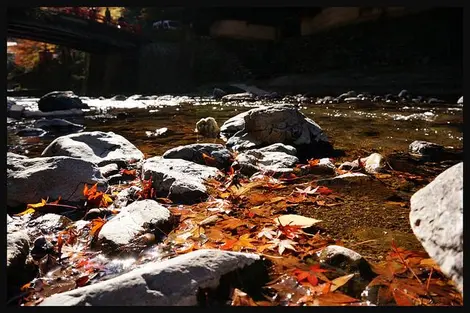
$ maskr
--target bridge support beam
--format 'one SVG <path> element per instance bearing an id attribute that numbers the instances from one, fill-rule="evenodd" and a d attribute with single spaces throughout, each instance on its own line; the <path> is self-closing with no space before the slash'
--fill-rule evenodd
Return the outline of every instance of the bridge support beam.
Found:
<path id="1" fill-rule="evenodd" d="M 139 75 L 138 70 L 138 51 L 133 51 L 131 52 L 124 52 L 105 54 L 89 54 L 87 62 L 88 69 L 86 87 L 83 93 L 92 96 L 110 96 L 118 94 L 133 94 L 138 88 Z"/>

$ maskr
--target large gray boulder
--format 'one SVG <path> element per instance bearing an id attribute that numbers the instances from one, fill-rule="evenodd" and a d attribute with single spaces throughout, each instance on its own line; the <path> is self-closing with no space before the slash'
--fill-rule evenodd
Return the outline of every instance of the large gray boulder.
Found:
<path id="1" fill-rule="evenodd" d="M 206 179 L 217 176 L 219 172 L 216 168 L 198 164 L 188 161 L 180 159 L 165 159 L 157 156 L 145 160 L 142 167 L 143 179 L 152 179 L 152 183 L 157 193 L 164 197 L 167 197 L 176 202 L 189 203 L 194 203 L 203 200 L 207 197 L 204 181 Z"/>
<path id="2" fill-rule="evenodd" d="M 199 289 L 208 288 L 216 288 L 219 284 L 220 278 L 224 275 L 252 264 L 261 258 L 255 254 L 223 251 L 212 249 L 194 251 L 162 262 L 147 264 L 140 268 L 112 279 L 52 296 L 43 301 L 39 306 L 194 306 L 198 304 L 197 293 Z"/>
<path id="3" fill-rule="evenodd" d="M 100 166 L 103 166 L 112 163 L 130 163 L 142 160 L 144 157 L 143 153 L 125 138 L 123 136 L 110 132 L 92 131 L 94 132 L 85 132 L 58 137 L 42 152 L 42 156 L 67 156 L 81 159 L 95 163 Z"/>
<path id="4" fill-rule="evenodd" d="M 244 127 L 227 140 L 226 147 L 238 151 L 260 148 L 277 143 L 281 143 L 294 146 L 297 150 L 308 151 L 309 154 L 314 154 L 323 151 L 328 151 L 332 148 L 327 137 L 319 126 L 315 122 L 308 118 L 299 111 L 296 106 L 283 104 L 281 105 L 265 106 L 251 110 L 238 116 L 239 121 L 235 125 L 242 125 Z M 222 133 L 226 127 L 222 126 L 221 131 Z M 226 139 L 228 134 L 223 134 Z M 244 123 L 240 122 L 243 118 Z M 235 122 L 231 121 L 232 126 Z"/>
<path id="5" fill-rule="evenodd" d="M 154 200 L 147 199 L 145 200 L 137 201 L 123 208 L 116 216 L 106 223 L 104 224 L 99 233 L 98 238 L 101 242 L 109 244 L 113 246 L 120 246 L 129 244 L 134 239 L 136 235 L 141 234 L 146 230 L 151 231 L 156 227 L 160 227 L 169 221 L 171 215 L 169 210 Z"/>
<path id="6" fill-rule="evenodd" d="M 84 160 L 68 157 L 47 157 L 29 158 L 11 153 L 7 153 L 7 206 L 15 206 L 30 203 L 37 203 L 48 197 L 55 199 L 60 196 L 71 201 L 78 201 L 83 198 L 82 191 L 85 182 L 90 185 L 97 183 L 104 188 L 106 188 L 106 181 L 96 164 Z"/>
<path id="7" fill-rule="evenodd" d="M 414 194 L 411 198 L 410 224 L 414 233 L 420 241 L 427 252 L 437 263 L 446 275 L 453 279 L 460 291 L 463 292 L 463 249 L 464 251 L 463 239 L 463 162 L 451 167 L 439 175 L 429 184 Z"/>
<path id="8" fill-rule="evenodd" d="M 89 106 L 81 101 L 80 98 L 71 91 L 55 91 L 47 94 L 40 98 L 38 102 L 38 106 L 40 111 L 44 112 L 48 112 L 61 110 L 80 109 L 89 109 Z"/>
<path id="9" fill-rule="evenodd" d="M 245 117 L 252 111 L 247 111 L 242 113 L 241 113 L 227 120 L 220 128 L 220 137 L 225 141 L 226 141 L 236 133 L 242 130 L 243 130 L 245 123 Z"/>
<path id="10" fill-rule="evenodd" d="M 232 158 L 230 151 L 226 149 L 223 145 L 219 144 L 203 143 L 199 143 L 197 144 L 193 144 L 176 147 L 171 149 L 167 151 L 163 154 L 163 158 L 170 159 L 181 159 L 189 161 L 203 165 L 213 166 L 219 168 L 224 168 L 230 165 Z M 213 160 L 217 161 L 213 164 L 204 160 L 203 154 L 215 159 Z"/>

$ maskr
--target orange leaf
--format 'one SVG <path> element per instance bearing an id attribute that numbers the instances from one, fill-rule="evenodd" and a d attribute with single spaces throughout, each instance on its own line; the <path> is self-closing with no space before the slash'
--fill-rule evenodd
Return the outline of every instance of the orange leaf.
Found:
<path id="1" fill-rule="evenodd" d="M 122 175 L 126 175 L 134 177 L 138 176 L 137 175 L 137 173 L 135 169 L 131 170 L 125 169 L 121 169 L 120 174 Z"/>
<path id="2" fill-rule="evenodd" d="M 212 157 L 204 153 L 202 153 L 202 155 L 204 162 L 207 166 L 211 166 L 216 167 L 218 164 L 216 160 Z"/>
<path id="3" fill-rule="evenodd" d="M 233 230 L 241 226 L 244 226 L 246 223 L 243 221 L 239 219 L 235 218 L 231 218 L 227 219 L 217 223 L 217 226 L 221 227 L 222 229 L 226 229 Z"/>
<path id="4" fill-rule="evenodd" d="M 231 239 L 227 240 L 224 244 L 220 246 L 220 249 L 225 250 L 231 250 L 235 244 L 238 240 L 236 239 Z"/>
<path id="5" fill-rule="evenodd" d="M 322 195 L 328 195 L 332 193 L 333 191 L 330 189 L 326 187 L 322 186 L 320 186 L 317 190 L 318 193 Z"/>
<path id="6" fill-rule="evenodd" d="M 96 218 L 98 219 L 94 219 L 90 222 L 91 226 L 90 235 L 94 238 L 96 238 L 98 236 L 99 232 L 104 225 L 107 221 L 106 220 L 101 218 Z"/>
<path id="7" fill-rule="evenodd" d="M 398 306 L 414 306 L 414 304 L 412 300 L 402 291 L 398 289 L 394 289 L 392 292 L 393 297 L 395 301 Z"/>
<path id="8" fill-rule="evenodd" d="M 320 162 L 320 160 L 318 159 L 310 159 L 309 161 L 308 159 L 308 164 L 310 167 L 314 167 L 318 165 Z"/>

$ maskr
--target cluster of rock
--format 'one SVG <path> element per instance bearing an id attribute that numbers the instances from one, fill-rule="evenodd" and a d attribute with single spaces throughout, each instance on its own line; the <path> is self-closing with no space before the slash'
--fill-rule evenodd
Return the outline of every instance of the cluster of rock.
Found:
<path id="1" fill-rule="evenodd" d="M 319 97 L 308 94 L 286 95 L 283 96 L 276 92 L 265 92 L 261 93 L 245 92 L 230 94 L 228 94 L 221 89 L 215 87 L 212 97 L 216 99 L 219 99 L 224 102 L 251 102 L 263 100 L 268 100 L 275 101 L 280 100 L 285 103 L 300 103 L 323 104 L 331 104 L 363 102 L 365 101 L 379 103 L 403 103 L 426 104 L 434 104 L 447 103 L 444 100 L 433 97 L 428 97 L 417 95 L 416 96 L 406 90 L 402 90 L 397 94 L 373 95 L 367 92 L 363 92 L 359 93 L 353 90 L 343 93 L 336 97 L 330 96 Z M 457 100 L 457 104 L 463 105 L 463 96 Z"/>
<path id="2" fill-rule="evenodd" d="M 89 106 L 85 103 L 83 103 L 81 99 L 71 91 L 53 91 L 41 97 L 38 102 L 39 111 L 32 111 L 28 110 L 23 106 L 17 104 L 11 100 L 7 100 L 7 115 L 8 117 L 17 119 L 24 118 L 58 117 L 77 116 L 84 114 L 83 109 L 89 109 Z"/>
<path id="3" fill-rule="evenodd" d="M 252 179 L 261 174 L 281 175 L 293 172 L 300 159 L 310 155 L 320 159 L 319 165 L 310 170 L 322 176 L 319 182 L 324 185 L 372 179 L 368 174 L 382 171 L 387 165 L 383 157 L 376 153 L 362 159 L 341 164 L 338 168 L 353 170 L 350 174 L 337 175 L 337 168 L 327 156 L 333 149 L 321 127 L 291 105 L 274 105 L 256 108 L 233 117 L 220 126 L 220 134 L 227 144 L 193 144 L 170 149 L 161 156 L 144 159 L 143 153 L 125 138 L 112 132 L 84 132 L 58 137 L 43 151 L 41 157 L 31 158 L 11 153 L 7 153 L 7 205 L 13 207 L 28 203 L 36 203 L 48 197 L 53 198 L 61 197 L 70 201 L 84 200 L 81 192 L 84 184 L 97 184 L 103 192 L 109 186 L 126 180 L 125 174 L 120 174 L 120 169 L 138 168 L 145 180 L 150 179 L 158 197 L 167 197 L 175 203 L 192 203 L 205 200 L 207 196 L 205 180 L 216 177 L 231 166 Z M 53 296 L 45 300 L 42 305 L 189 305 L 197 303 L 197 288 L 216 287 L 221 276 L 236 269 L 259 261 L 259 255 L 208 250 L 200 250 L 160 263 L 148 265 L 107 281 Z M 462 287 L 462 187 L 462 165 L 448 170 L 412 198 L 410 219 L 413 229 L 427 251 L 450 276 Z M 134 186 L 121 191 L 112 205 L 121 211 L 103 227 L 98 237 L 100 244 L 113 247 L 127 245 L 144 232 L 171 227 L 171 212 L 155 200 L 128 201 L 138 188 Z M 31 247 L 44 246 L 43 241 L 34 241 L 35 232 L 14 227 L 18 219 L 9 217 L 7 255 L 9 272 L 25 261 Z M 329 246 L 322 255 L 324 261 L 347 266 L 346 272 L 358 272 L 363 279 L 371 274 L 367 262 L 353 251 L 341 247 Z M 28 222 L 36 231 L 42 227 L 62 229 L 72 222 L 54 214 L 49 214 Z M 435 145 L 423 142 L 415 142 L 410 145 L 410 153 L 433 156 L 441 150 Z M 205 119 L 204 130 L 210 137 L 216 133 L 218 128 L 207 126 L 213 119 Z M 361 286 L 368 281 L 358 281 Z"/>

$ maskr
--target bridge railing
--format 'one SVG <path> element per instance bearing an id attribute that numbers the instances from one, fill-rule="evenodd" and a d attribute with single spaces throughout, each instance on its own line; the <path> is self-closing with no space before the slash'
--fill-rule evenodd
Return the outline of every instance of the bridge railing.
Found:
<path id="1" fill-rule="evenodd" d="M 82 19 L 87 20 L 94 22 L 105 24 L 116 27 L 116 28 L 128 31 L 135 33 L 140 34 L 142 30 L 140 24 L 130 24 L 122 20 L 116 19 L 112 19 L 107 20 L 105 16 L 94 11 L 90 9 L 84 9 L 77 7 L 55 7 L 51 8 L 47 8 L 47 11 L 57 14 L 72 16 Z"/>

